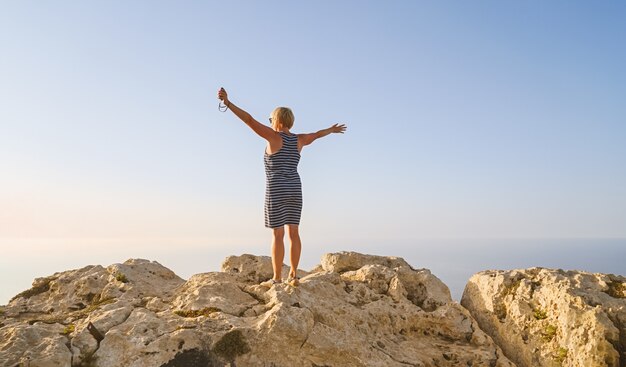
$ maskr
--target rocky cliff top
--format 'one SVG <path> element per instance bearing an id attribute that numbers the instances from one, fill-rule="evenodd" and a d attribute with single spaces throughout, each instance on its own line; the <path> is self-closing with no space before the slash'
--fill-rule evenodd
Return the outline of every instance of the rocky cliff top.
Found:
<path id="1" fill-rule="evenodd" d="M 318 266 L 310 272 L 301 272 L 301 284 L 297 288 L 283 283 L 269 287 L 258 284 L 272 276 L 271 258 L 247 255 L 229 257 L 224 260 L 221 271 L 198 274 L 185 281 L 157 262 L 135 259 L 106 267 L 90 266 L 36 279 L 32 288 L 16 296 L 0 312 L 0 366 L 128 366 L 334 366 L 513 366 L 492 339 L 484 333 L 466 309 L 451 299 L 449 289 L 427 269 L 414 269 L 401 258 L 343 252 L 325 255 Z"/>
<path id="2" fill-rule="evenodd" d="M 483 271 L 474 275 L 467 284 L 460 304 L 452 300 L 448 288 L 427 269 L 415 269 L 401 258 L 343 252 L 323 255 L 319 265 L 309 272 L 300 271 L 301 283 L 297 288 L 284 283 L 266 287 L 260 283 L 273 277 L 270 257 L 249 255 L 231 256 L 223 261 L 221 271 L 196 274 L 185 281 L 155 261 L 135 259 L 106 267 L 90 266 L 35 279 L 32 288 L 17 295 L 5 306 L 0 308 L 0 367 L 47 367 L 58 366 L 111 367 L 306 366 L 413 366 L 430 367 L 459 366 L 478 367 L 626 367 L 626 278 L 618 275 L 539 268 Z"/>

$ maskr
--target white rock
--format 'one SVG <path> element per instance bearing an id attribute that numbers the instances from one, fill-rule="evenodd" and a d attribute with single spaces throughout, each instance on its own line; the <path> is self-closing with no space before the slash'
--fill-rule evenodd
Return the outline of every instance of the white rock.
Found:
<path id="1" fill-rule="evenodd" d="M 130 298 L 135 300 L 147 296 L 157 296 L 164 300 L 168 300 L 172 297 L 173 291 L 184 283 L 184 280 L 179 277 L 173 272 L 155 261 L 151 261 L 142 259 L 130 259 L 123 263 L 110 265 L 107 269 L 110 274 L 109 281 L 109 287 L 117 283 L 124 294 L 119 298 Z M 124 277 L 127 282 L 117 280 L 118 276 Z"/>
<path id="2" fill-rule="evenodd" d="M 341 273 L 347 271 L 357 270 L 366 265 L 382 265 L 389 268 L 404 267 L 411 267 L 404 259 L 397 257 L 388 257 L 382 256 L 361 254 L 356 252 L 347 252 L 343 252 L 326 254 L 322 256 L 321 264 L 322 270 Z"/>
<path id="3" fill-rule="evenodd" d="M 70 367 L 72 354 L 66 343 L 69 343 L 68 339 L 61 334 L 64 329 L 64 325 L 56 324 L 35 323 L 34 325 L 23 324 L 15 326 L 0 328 L 0 366 L 11 366 L 22 365 L 32 367 Z"/>
<path id="4" fill-rule="evenodd" d="M 502 348 L 508 357 L 520 367 L 538 367 L 559 365 L 568 366 L 622 366 L 626 364 L 626 299 L 622 290 L 626 288 L 626 278 L 612 275 L 538 268 L 504 271 L 484 271 L 472 276 L 465 289 L 461 302 L 471 313 L 481 326 Z"/>
<path id="5" fill-rule="evenodd" d="M 178 291 L 178 296 L 173 300 L 172 304 L 175 309 L 184 310 L 200 310 L 204 308 L 213 307 L 222 311 L 236 316 L 240 315 L 249 308 L 258 304 L 258 301 L 250 295 L 241 290 L 237 283 L 233 281 L 223 281 L 218 278 L 224 278 L 224 274 L 216 273 L 205 273 L 193 275 Z"/>
<path id="6" fill-rule="evenodd" d="M 237 256 L 229 256 L 222 262 L 221 267 L 222 272 L 241 275 L 243 281 L 246 281 L 254 283 L 259 283 L 273 278 L 273 269 L 271 256 L 257 256 L 248 254 Z M 283 264 L 281 273 L 282 279 L 287 279 L 290 268 Z M 309 273 L 301 269 L 297 269 L 297 276 L 301 278 L 309 274 Z"/>

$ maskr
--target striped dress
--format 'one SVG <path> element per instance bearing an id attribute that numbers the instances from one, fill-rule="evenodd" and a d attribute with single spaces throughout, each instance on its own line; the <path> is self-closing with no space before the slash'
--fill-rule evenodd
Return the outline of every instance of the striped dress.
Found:
<path id="1" fill-rule="evenodd" d="M 299 224 L 301 216 L 302 206 L 302 192 L 301 181 L 297 169 L 300 158 L 300 154 L 298 151 L 298 135 L 284 132 L 279 132 L 283 141 L 283 145 L 279 151 L 270 155 L 265 152 L 264 157 L 264 161 L 266 176 L 265 215 L 265 227 L 272 228 L 282 227 L 286 224 Z"/>

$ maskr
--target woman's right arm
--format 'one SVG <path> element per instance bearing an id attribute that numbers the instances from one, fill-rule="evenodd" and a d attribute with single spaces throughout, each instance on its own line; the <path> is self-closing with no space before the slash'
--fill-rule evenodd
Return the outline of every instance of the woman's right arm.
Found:
<path id="1" fill-rule="evenodd" d="M 233 103 L 229 100 L 226 92 L 222 87 L 218 92 L 218 98 L 224 101 L 224 104 L 238 117 L 256 133 L 263 138 L 268 141 L 272 140 L 276 140 L 278 134 L 274 130 L 268 126 L 261 123 L 256 120 L 247 112 L 238 107 Z"/>

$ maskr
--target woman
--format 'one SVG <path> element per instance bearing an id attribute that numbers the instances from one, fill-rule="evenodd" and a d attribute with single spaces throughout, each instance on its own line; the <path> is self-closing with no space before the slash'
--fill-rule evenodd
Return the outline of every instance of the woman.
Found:
<path id="1" fill-rule="evenodd" d="M 267 145 L 264 156 L 264 161 L 266 174 L 265 215 L 265 227 L 273 229 L 272 252 L 272 260 L 274 275 L 272 279 L 264 283 L 269 286 L 282 282 L 282 267 L 284 255 L 284 240 L 285 226 L 291 243 L 290 252 L 290 270 L 287 282 L 295 287 L 299 284 L 297 270 L 301 252 L 301 241 L 298 233 L 302 207 L 302 194 L 301 183 L 297 168 L 302 148 L 312 143 L 317 139 L 333 133 L 344 133 L 346 126 L 337 124 L 314 133 L 304 134 L 292 134 L 289 130 L 293 127 L 294 116 L 290 108 L 282 107 L 277 107 L 272 113 L 269 119 L 271 127 L 256 121 L 250 114 L 234 105 L 229 99 L 226 91 L 222 87 L 218 92 L 218 98 L 238 117 L 251 128 L 254 132 L 267 141 Z"/>

